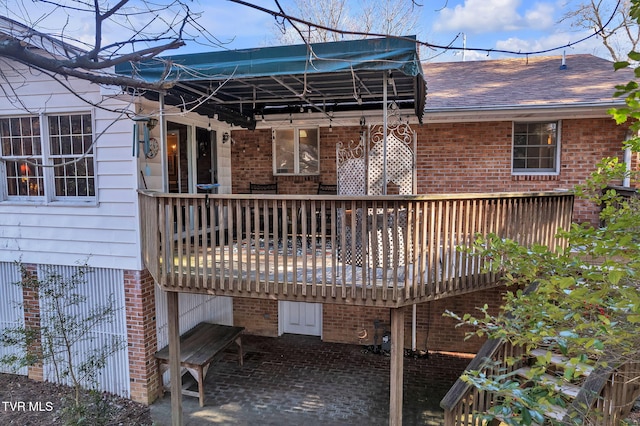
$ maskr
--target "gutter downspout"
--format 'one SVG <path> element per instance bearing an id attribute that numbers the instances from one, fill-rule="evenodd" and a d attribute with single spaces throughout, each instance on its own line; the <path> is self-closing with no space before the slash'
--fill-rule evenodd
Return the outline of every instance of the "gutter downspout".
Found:
<path id="1" fill-rule="evenodd" d="M 622 182 L 623 187 L 630 187 L 631 158 L 632 154 L 631 152 L 631 148 L 627 147 L 624 151 L 623 157 L 623 161 L 625 165 L 625 176 Z M 625 140 L 628 141 L 640 135 L 636 134 L 632 133 L 634 132 L 628 131 Z"/>
<path id="2" fill-rule="evenodd" d="M 412 306 L 412 352 L 415 353 L 417 349 L 416 337 L 417 319 L 417 304 L 414 303 Z"/>
<path id="3" fill-rule="evenodd" d="M 163 93 L 159 93 L 159 108 L 160 140 L 160 144 L 161 166 L 162 168 L 161 173 L 163 178 L 162 179 L 163 192 L 168 193 L 169 189 L 168 176 L 166 171 L 168 170 L 167 164 L 168 158 L 167 154 L 168 150 L 167 142 L 166 138 L 166 134 L 165 105 L 165 99 Z"/>
<path id="4" fill-rule="evenodd" d="M 382 195 L 387 195 L 387 136 L 388 114 L 388 82 L 387 71 L 383 71 L 383 142 L 383 165 L 382 188 Z"/>
<path id="5" fill-rule="evenodd" d="M 624 152 L 625 175 L 625 176 L 623 180 L 623 186 L 626 187 L 630 187 L 630 183 L 631 161 L 631 149 L 627 147 Z"/>

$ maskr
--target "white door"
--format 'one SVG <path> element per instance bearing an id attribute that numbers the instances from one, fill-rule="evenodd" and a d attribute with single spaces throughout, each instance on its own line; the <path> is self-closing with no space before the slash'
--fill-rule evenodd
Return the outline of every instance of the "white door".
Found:
<path id="1" fill-rule="evenodd" d="M 279 334 L 288 333 L 308 335 L 321 336 L 322 328 L 322 304 L 317 303 L 293 302 L 279 301 Z"/>

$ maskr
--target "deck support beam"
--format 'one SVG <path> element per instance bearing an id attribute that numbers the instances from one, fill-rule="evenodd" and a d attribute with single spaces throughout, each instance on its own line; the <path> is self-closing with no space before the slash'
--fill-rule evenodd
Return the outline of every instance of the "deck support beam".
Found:
<path id="1" fill-rule="evenodd" d="M 167 298 L 169 354 L 170 387 L 171 397 L 171 410 L 172 426 L 183 426 L 183 420 L 182 397 L 180 354 L 179 310 L 178 299 L 179 301 L 179 293 L 170 291 L 166 292 Z"/>
<path id="2" fill-rule="evenodd" d="M 391 338 L 390 367 L 390 393 L 389 426 L 402 426 L 403 392 L 403 372 L 404 350 L 404 308 L 393 308 L 391 311 Z"/>

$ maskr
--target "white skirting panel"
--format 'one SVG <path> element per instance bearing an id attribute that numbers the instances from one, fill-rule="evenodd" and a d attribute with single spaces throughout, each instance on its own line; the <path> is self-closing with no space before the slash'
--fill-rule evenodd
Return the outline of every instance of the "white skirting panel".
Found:
<path id="1" fill-rule="evenodd" d="M 120 349 L 107 358 L 106 365 L 97 378 L 97 389 L 127 397 L 130 395 L 126 319 L 124 289 L 124 271 L 115 269 L 93 268 L 84 277 L 85 282 L 79 285 L 76 292 L 86 298 L 85 302 L 75 306 L 67 306 L 67 314 L 85 317 L 98 307 L 103 307 L 111 300 L 116 311 L 112 319 L 96 325 L 89 334 L 90 338 L 77 342 L 73 346 L 74 356 L 78 359 L 85 359 L 93 350 L 111 342 L 114 336 L 121 341 Z M 71 277 L 78 267 L 62 266 L 40 266 L 38 270 L 38 276 L 40 280 L 45 279 L 51 272 L 66 277 Z M 44 376 L 46 380 L 70 385 L 71 381 L 65 378 L 57 379 L 55 365 L 48 361 L 44 366 Z M 41 293 L 41 306 L 47 301 Z M 44 324 L 47 320 L 43 314 L 41 320 Z"/>
<path id="2" fill-rule="evenodd" d="M 199 294 L 181 293 L 179 296 L 179 307 L 180 315 L 179 322 L 181 335 L 199 323 L 204 321 L 226 325 L 233 325 L 233 297 L 214 296 Z M 166 294 L 156 285 L 156 318 L 158 345 L 158 350 L 168 345 L 168 326 Z"/>
<path id="3" fill-rule="evenodd" d="M 205 321 L 225 325 L 233 325 L 233 298 L 229 297 L 205 295 L 199 294 L 181 293 L 179 296 L 179 306 L 180 316 L 179 321 L 180 331 L 181 335 L 199 323 Z M 159 286 L 156 286 L 156 319 L 157 329 L 158 349 L 164 348 L 168 343 L 168 326 L 166 294 L 161 290 Z M 169 383 L 169 370 L 163 374 L 164 383 Z"/>
<path id="4" fill-rule="evenodd" d="M 22 306 L 23 298 L 22 288 L 17 284 L 20 280 L 20 272 L 19 268 L 15 263 L 5 262 L 0 262 L 0 294 L 4 296 L 0 306 L 0 330 L 10 327 L 24 327 L 24 311 Z M 0 373 L 14 373 L 23 375 L 27 375 L 27 368 L 24 367 L 17 370 L 9 366 L 0 364 Z M 16 347 L 0 345 L 0 357 L 19 353 L 20 349 Z"/>

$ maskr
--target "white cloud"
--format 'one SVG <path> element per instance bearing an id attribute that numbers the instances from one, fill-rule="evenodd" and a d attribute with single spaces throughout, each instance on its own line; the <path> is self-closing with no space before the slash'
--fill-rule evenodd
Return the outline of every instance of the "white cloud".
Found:
<path id="1" fill-rule="evenodd" d="M 554 22 L 553 15 L 554 7 L 548 3 L 536 3 L 521 14 L 518 10 L 522 0 L 464 0 L 464 4 L 459 4 L 452 8 L 445 8 L 440 11 L 436 22 L 432 28 L 435 32 L 460 31 L 478 34 L 482 33 L 502 31 L 512 31 L 530 28 L 538 30 L 550 27 Z"/>
<path id="2" fill-rule="evenodd" d="M 573 43 L 589 34 L 587 33 L 559 33 L 555 34 L 550 34 L 545 37 L 540 37 L 531 40 L 527 40 L 515 37 L 497 41 L 495 48 L 499 50 L 505 50 L 517 52 L 536 52 L 545 51 L 549 49 L 555 49 L 555 50 L 543 53 L 540 55 L 552 56 L 561 55 L 563 51 L 567 54 L 589 53 L 599 56 L 606 57 L 606 52 L 598 38 L 594 37 L 586 41 L 570 47 L 563 47 L 568 44 Z"/>
<path id="3" fill-rule="evenodd" d="M 553 27 L 555 23 L 554 16 L 554 6 L 548 3 L 537 3 L 530 9 L 525 12 L 525 20 L 526 26 L 533 29 L 542 30 Z"/>

